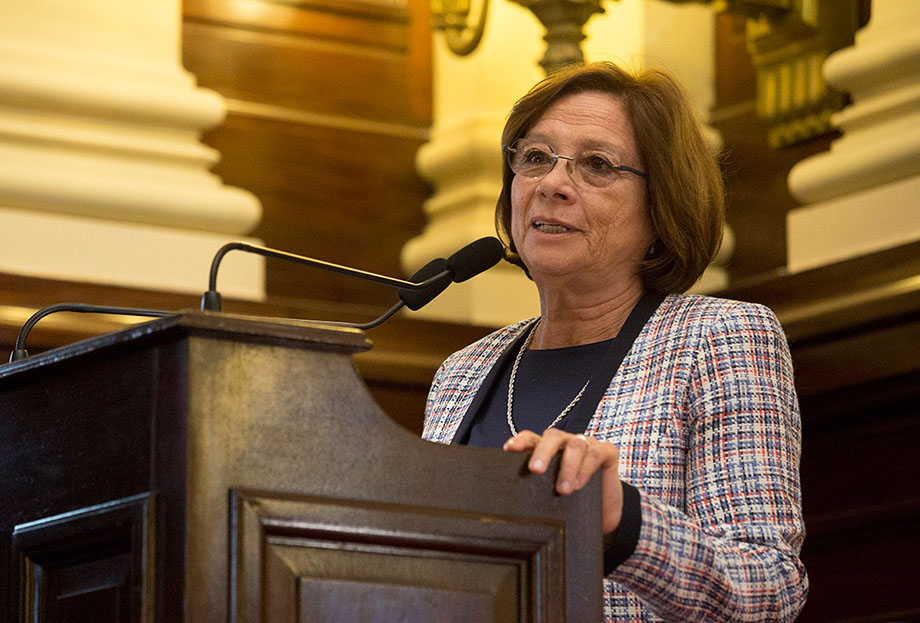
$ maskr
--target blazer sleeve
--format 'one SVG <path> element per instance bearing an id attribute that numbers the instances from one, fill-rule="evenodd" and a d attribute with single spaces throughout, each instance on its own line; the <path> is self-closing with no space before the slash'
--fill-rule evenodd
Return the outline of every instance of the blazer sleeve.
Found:
<path id="1" fill-rule="evenodd" d="M 804 537 L 799 476 L 801 422 L 787 341 L 774 314 L 763 306 L 739 303 L 720 314 L 702 338 L 692 371 L 685 404 L 687 411 L 687 454 L 684 509 L 673 508 L 641 492 L 641 525 L 636 550 L 607 577 L 634 592 L 656 615 L 666 621 L 793 621 L 804 604 L 808 586 L 807 574 L 798 556 Z"/>

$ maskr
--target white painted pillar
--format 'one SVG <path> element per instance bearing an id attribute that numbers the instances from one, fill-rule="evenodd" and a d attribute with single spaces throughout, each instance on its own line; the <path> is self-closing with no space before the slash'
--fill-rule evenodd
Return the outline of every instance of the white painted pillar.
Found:
<path id="1" fill-rule="evenodd" d="M 223 185 L 208 169 L 218 161 L 219 154 L 199 141 L 200 132 L 221 122 L 226 111 L 221 96 L 198 87 L 181 65 L 181 0 L 94 0 L 90 2 L 58 2 L 54 0 L 4 0 L 0 6 L 0 271 L 54 278 L 199 293 L 206 289 L 211 256 L 224 242 L 239 239 L 257 224 L 262 214 L 258 200 L 249 192 Z M 231 257 L 221 271 L 220 291 L 226 295 L 256 298 L 264 297 L 264 272 L 261 260 Z"/>
<path id="2" fill-rule="evenodd" d="M 507 0 L 494 0 L 481 46 L 468 57 L 456 57 L 447 48 L 442 35 L 434 34 L 434 122 L 431 141 L 418 153 L 418 169 L 437 189 L 424 208 L 429 222 L 424 232 L 403 248 L 403 268 L 410 274 L 433 257 L 446 256 L 478 237 L 494 235 L 494 208 L 501 186 L 500 132 L 513 103 L 544 76 L 537 62 L 543 56 L 543 27 L 531 12 Z M 707 121 L 713 95 L 713 18 L 709 7 L 679 6 L 649 0 L 606 1 L 604 14 L 593 16 L 586 25 L 585 60 L 610 60 L 632 66 L 660 65 L 676 73 L 686 85 L 703 122 Z M 455 284 L 422 310 L 414 316 L 497 327 L 540 312 L 535 288 L 520 269 L 504 262 L 464 284 Z M 717 288 L 724 284 L 724 273 L 709 271 L 700 285 L 704 290 Z M 709 133 L 715 150 L 720 142 L 714 129 Z"/>
<path id="3" fill-rule="evenodd" d="M 403 267 L 410 274 L 432 258 L 445 257 L 477 238 L 495 235 L 494 210 L 501 187 L 501 132 L 507 115 L 516 100 L 544 75 L 537 62 L 543 51 L 543 28 L 531 12 L 506 0 L 491 1 L 485 34 L 478 48 L 470 56 L 459 57 L 450 52 L 442 34 L 435 33 L 433 42 L 434 118 L 431 141 L 420 149 L 416 162 L 420 174 L 436 186 L 435 195 L 424 204 L 428 225 L 421 235 L 409 241 L 403 250 Z M 500 326 L 509 318 L 519 319 L 540 313 L 534 286 L 517 267 L 501 262 L 491 270 L 467 282 L 455 284 L 413 316 L 463 323 Z"/>
<path id="4" fill-rule="evenodd" d="M 915 241 L 920 239 L 920 27 L 920 3 L 915 0 L 872 0 L 870 23 L 856 34 L 855 44 L 830 56 L 823 67 L 826 80 L 835 87 L 851 94 L 853 102 L 832 118 L 832 123 L 843 131 L 843 136 L 832 143 L 830 150 L 803 160 L 791 170 L 788 181 L 792 195 L 807 204 L 791 211 L 787 218 L 789 271 L 795 272 Z"/>

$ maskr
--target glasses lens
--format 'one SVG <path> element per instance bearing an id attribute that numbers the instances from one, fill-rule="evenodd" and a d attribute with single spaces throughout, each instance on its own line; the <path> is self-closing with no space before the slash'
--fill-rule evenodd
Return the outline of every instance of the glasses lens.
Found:
<path id="1" fill-rule="evenodd" d="M 535 178 L 539 178 L 547 174 L 553 167 L 555 161 L 550 147 L 545 144 L 519 139 L 507 151 L 510 168 L 517 174 Z"/>
<path id="2" fill-rule="evenodd" d="M 582 154 L 577 158 L 575 166 L 581 178 L 588 184 L 601 187 L 609 185 L 620 176 L 620 170 L 611 157 L 603 152 L 596 152 L 590 151 Z"/>

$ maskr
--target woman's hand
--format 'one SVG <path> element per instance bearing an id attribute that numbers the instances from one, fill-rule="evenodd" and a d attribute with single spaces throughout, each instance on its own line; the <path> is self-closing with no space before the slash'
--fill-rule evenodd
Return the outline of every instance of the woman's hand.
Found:
<path id="1" fill-rule="evenodd" d="M 544 474 L 551 459 L 561 450 L 562 454 L 556 489 L 559 494 L 566 495 L 581 489 L 598 469 L 602 469 L 602 491 L 603 533 L 610 533 L 619 526 L 622 514 L 623 488 L 618 474 L 619 452 L 615 445 L 582 435 L 575 435 L 551 427 L 541 435 L 525 430 L 505 442 L 503 449 L 507 451 L 533 451 L 528 466 L 532 473 Z"/>

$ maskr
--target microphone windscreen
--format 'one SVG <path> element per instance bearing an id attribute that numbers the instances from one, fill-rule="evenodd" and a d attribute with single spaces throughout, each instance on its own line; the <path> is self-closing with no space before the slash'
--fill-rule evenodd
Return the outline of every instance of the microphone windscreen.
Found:
<path id="1" fill-rule="evenodd" d="M 450 256 L 446 261 L 447 267 L 452 273 L 454 282 L 462 282 L 471 278 L 492 267 L 502 259 L 504 252 L 502 243 L 496 237 L 485 237 L 468 244 Z"/>
<path id="2" fill-rule="evenodd" d="M 405 288 L 399 289 L 399 297 L 408 308 L 415 311 L 427 304 L 445 290 L 452 281 L 450 272 L 446 273 L 447 269 L 447 261 L 443 258 L 438 258 L 431 261 L 416 272 L 408 280 L 414 283 L 420 283 L 441 273 L 445 273 L 444 277 L 436 281 L 427 287 L 416 290 Z"/>

